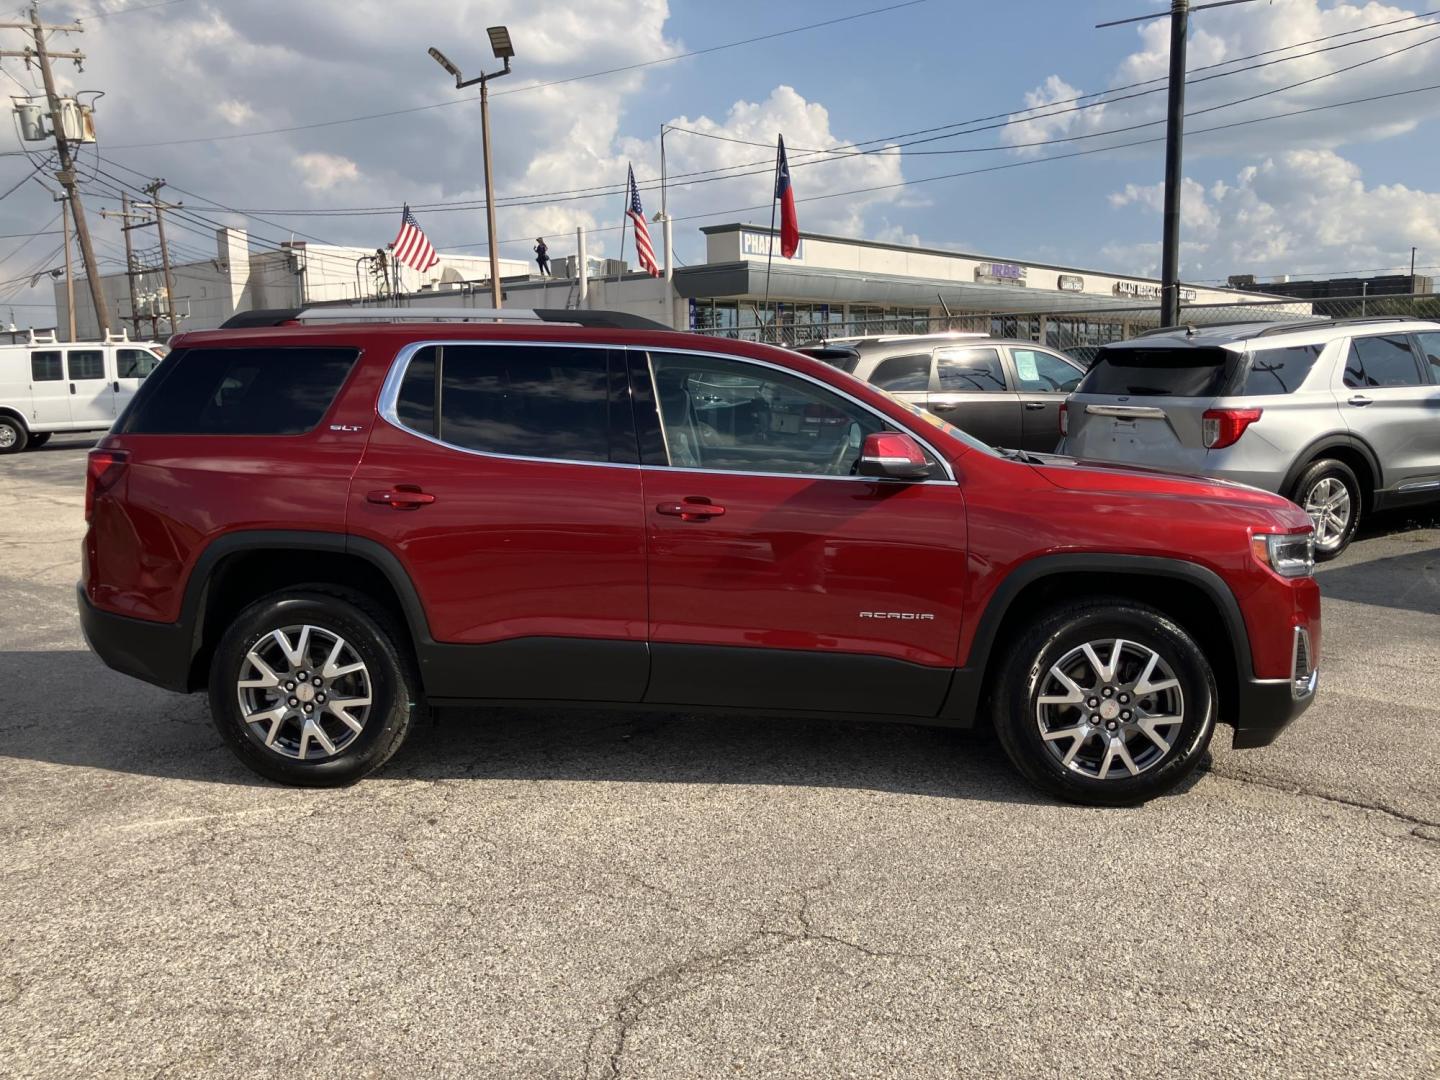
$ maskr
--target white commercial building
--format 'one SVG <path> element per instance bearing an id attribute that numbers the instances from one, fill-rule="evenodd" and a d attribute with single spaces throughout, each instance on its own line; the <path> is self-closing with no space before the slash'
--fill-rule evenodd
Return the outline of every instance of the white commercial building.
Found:
<path id="1" fill-rule="evenodd" d="M 638 314 L 678 329 L 760 340 L 800 341 L 867 333 L 919 332 L 929 329 L 967 329 L 1045 341 L 1059 348 L 1117 340 L 1157 325 L 1161 282 L 1151 278 L 951 251 L 803 233 L 794 258 L 769 257 L 770 231 L 764 227 L 730 224 L 705 228 L 706 262 L 674 269 L 667 279 L 626 271 L 585 278 L 505 279 L 505 304 L 525 308 L 598 308 Z M 1311 315 L 1311 305 L 1250 290 L 1185 285 L 1181 294 L 1182 320 L 1200 322 L 1232 321 L 1238 317 L 1283 320 Z M 489 293 L 459 295 L 444 287 L 407 298 L 412 305 L 489 307 Z M 1234 305 L 1247 306 L 1242 317 Z"/>
<path id="2" fill-rule="evenodd" d="M 439 264 L 423 274 L 402 266 L 397 270 L 387 251 L 295 241 L 267 250 L 252 250 L 246 231 L 227 227 L 216 231 L 216 257 L 199 261 L 173 262 L 170 270 L 179 330 L 216 328 L 237 312 L 270 308 L 295 308 L 328 302 L 383 301 L 395 293 L 423 292 L 439 288 L 467 290 L 482 286 L 488 299 L 489 262 L 485 257 L 441 255 Z M 169 335 L 163 274 L 159 266 L 148 267 L 135 275 L 135 304 L 132 310 L 129 283 L 124 272 L 104 275 L 101 282 L 114 330 L 127 329 L 132 339 L 162 339 Z M 86 281 L 82 277 L 75 282 L 77 333 L 80 340 L 95 340 L 99 335 Z M 68 325 L 67 295 L 63 280 L 55 282 L 56 326 Z M 517 260 L 501 259 L 501 276 L 525 276 L 530 264 Z"/>

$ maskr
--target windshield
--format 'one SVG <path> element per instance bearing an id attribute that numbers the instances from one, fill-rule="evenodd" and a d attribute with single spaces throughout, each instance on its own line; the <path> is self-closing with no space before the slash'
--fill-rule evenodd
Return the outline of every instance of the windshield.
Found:
<path id="1" fill-rule="evenodd" d="M 1082 395 L 1135 396 L 1213 397 L 1221 393 L 1241 361 L 1241 354 L 1220 348 L 1130 347 L 1103 347 L 1075 392 Z"/>

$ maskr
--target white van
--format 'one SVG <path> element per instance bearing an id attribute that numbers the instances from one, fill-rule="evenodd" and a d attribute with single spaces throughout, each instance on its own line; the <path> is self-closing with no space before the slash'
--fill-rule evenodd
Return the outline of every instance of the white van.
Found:
<path id="1" fill-rule="evenodd" d="M 143 381 L 161 360 L 162 347 L 152 343 L 133 342 L 121 337 L 102 342 L 57 342 L 53 336 L 39 337 L 32 334 L 29 344 L 0 345 L 0 455 L 43 445 L 54 432 L 102 431 L 109 428 Z"/>

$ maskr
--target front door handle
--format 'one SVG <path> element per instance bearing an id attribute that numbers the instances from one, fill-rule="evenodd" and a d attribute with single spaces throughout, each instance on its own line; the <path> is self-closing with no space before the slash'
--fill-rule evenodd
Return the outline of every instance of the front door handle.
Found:
<path id="1" fill-rule="evenodd" d="M 77 392 L 75 384 L 73 382 L 69 384 L 69 388 L 71 395 L 75 395 Z"/>
<path id="2" fill-rule="evenodd" d="M 1373 399 L 1366 396 L 1357 394 L 1348 398 L 1348 404 L 1359 407 L 1367 406 L 1373 403 Z"/>
<path id="3" fill-rule="evenodd" d="M 392 489 L 371 491 L 367 495 L 367 501 L 381 505 L 387 505 L 396 510 L 416 510 L 423 506 L 434 503 L 436 497 L 432 494 L 421 491 L 416 485 L 398 485 Z"/>
<path id="4" fill-rule="evenodd" d="M 1025 402 L 1024 405 L 1025 409 L 1031 411 L 1040 411 L 1046 408 L 1046 403 L 1042 402 Z"/>
<path id="5" fill-rule="evenodd" d="M 114 392 L 119 393 L 121 389 L 119 381 L 118 380 L 113 383 Z"/>
<path id="6" fill-rule="evenodd" d="M 656 505 L 656 512 L 663 515 L 680 517 L 682 521 L 701 522 L 721 516 L 726 512 L 724 507 L 714 504 L 704 497 L 686 497 L 683 501 L 662 503 Z"/>

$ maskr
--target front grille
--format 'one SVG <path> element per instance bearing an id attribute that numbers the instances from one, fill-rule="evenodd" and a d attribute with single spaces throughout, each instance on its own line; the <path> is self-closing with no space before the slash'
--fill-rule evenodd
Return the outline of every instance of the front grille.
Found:
<path id="1" fill-rule="evenodd" d="M 1305 627 L 1295 627 L 1294 632 L 1292 671 L 1292 695 L 1297 700 L 1307 698 L 1315 692 L 1318 679 L 1318 673 L 1311 660 L 1312 652 L 1310 636 Z"/>

